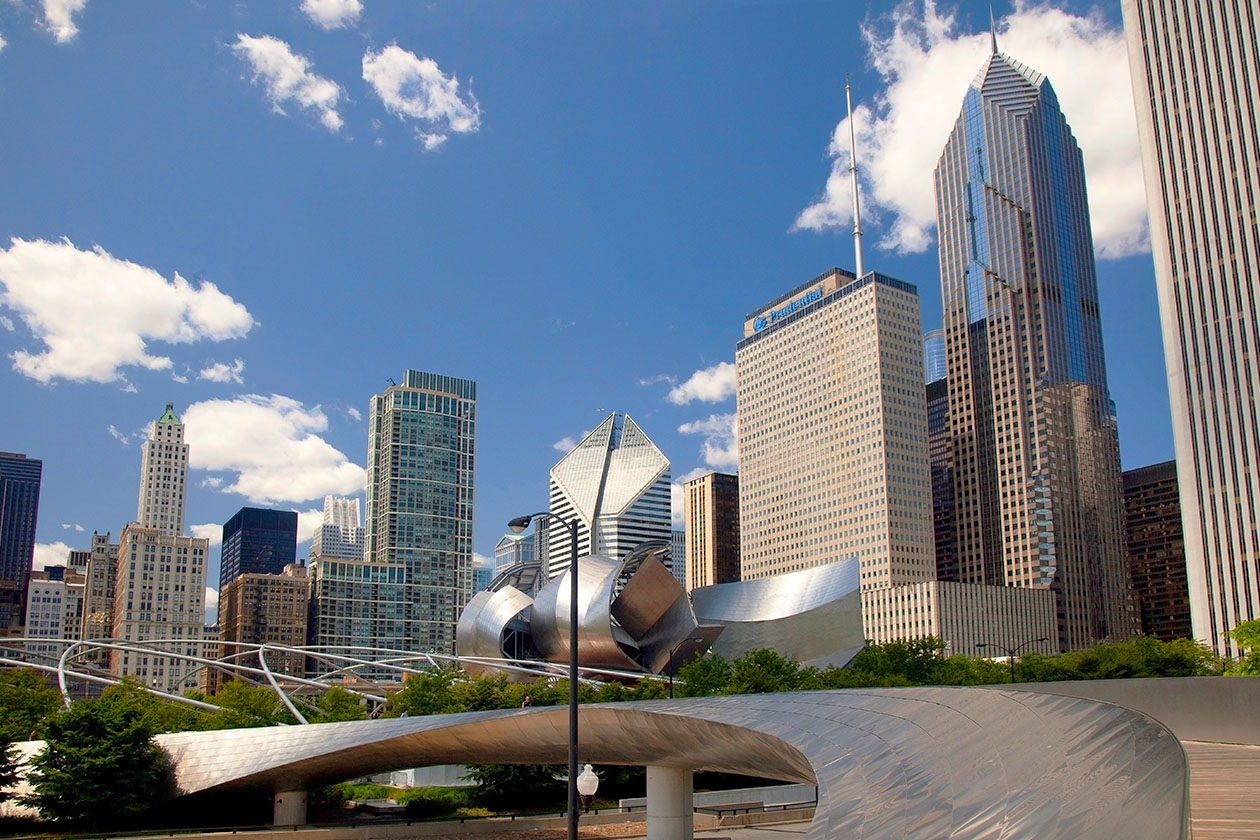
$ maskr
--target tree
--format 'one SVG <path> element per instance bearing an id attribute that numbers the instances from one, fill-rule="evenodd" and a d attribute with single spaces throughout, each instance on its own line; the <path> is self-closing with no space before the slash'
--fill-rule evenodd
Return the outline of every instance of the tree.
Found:
<path id="1" fill-rule="evenodd" d="M 1260 618 L 1241 623 L 1226 633 L 1226 637 L 1236 642 L 1240 650 L 1238 662 L 1231 664 L 1230 674 L 1260 676 Z"/>
<path id="2" fill-rule="evenodd" d="M 676 696 L 687 697 L 709 696 L 724 693 L 731 680 L 731 667 L 729 662 L 718 654 L 698 656 L 679 668 L 676 673 Z"/>
<path id="3" fill-rule="evenodd" d="M 556 776 L 565 772 L 564 765 L 485 764 L 469 765 L 469 773 L 463 778 L 477 782 L 477 787 L 474 796 L 482 804 L 495 809 L 504 809 L 546 806 L 564 801 L 567 794 L 566 783 L 557 780 Z"/>
<path id="4" fill-rule="evenodd" d="M 45 720 L 55 714 L 63 706 L 60 693 L 46 686 L 43 676 L 31 669 L 7 668 L 0 670 L 0 742 L 9 743 L 40 738 Z"/>
<path id="5" fill-rule="evenodd" d="M 361 720 L 368 718 L 368 713 L 360 702 L 360 698 L 340 686 L 333 686 L 315 700 L 317 711 L 311 718 L 312 722 L 331 722 Z"/>
<path id="6" fill-rule="evenodd" d="M 21 798 L 24 804 L 36 808 L 45 819 L 85 822 L 92 831 L 103 825 L 119 825 L 144 812 L 167 792 L 171 783 L 168 756 L 154 741 L 139 709 L 126 699 L 102 699 L 94 701 L 80 701 L 46 721 L 45 748 L 32 759 L 28 778 L 33 792 Z"/>
<path id="7" fill-rule="evenodd" d="M 214 697 L 212 702 L 221 708 L 209 716 L 207 728 L 214 729 L 259 727 L 283 723 L 292 724 L 297 722 L 270 687 L 251 686 L 240 680 L 234 679 L 225 684 Z"/>
<path id="8" fill-rule="evenodd" d="M 0 803 L 6 801 L 12 797 L 11 789 L 17 781 L 17 758 L 10 743 L 6 741 L 0 741 Z"/>
<path id="9" fill-rule="evenodd" d="M 457 704 L 451 687 L 460 672 L 456 669 L 443 667 L 428 670 L 410 676 L 402 689 L 390 697 L 386 709 L 386 716 L 399 716 L 403 714 L 417 716 L 463 711 Z"/>

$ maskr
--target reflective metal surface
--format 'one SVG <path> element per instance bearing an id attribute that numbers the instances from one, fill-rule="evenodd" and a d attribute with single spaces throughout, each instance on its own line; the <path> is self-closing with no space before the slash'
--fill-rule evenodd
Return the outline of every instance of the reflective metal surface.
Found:
<path id="1" fill-rule="evenodd" d="M 861 614 L 859 565 L 857 558 L 846 558 L 826 565 L 770 577 L 695 588 L 691 593 L 692 604 L 699 623 L 721 625 L 726 629 L 713 645 L 714 651 L 729 659 L 737 658 L 751 650 L 769 648 L 799 662 L 821 666 L 846 664 L 865 644 Z"/>
<path id="2" fill-rule="evenodd" d="M 516 620 L 524 623 L 521 613 L 529 608 L 532 602 L 528 595 L 510 585 L 506 585 L 495 591 L 482 591 L 473 596 L 461 615 L 457 628 L 456 639 L 457 650 L 461 651 L 461 656 L 498 658 L 503 656 L 503 640 L 510 624 Z"/>
<path id="3" fill-rule="evenodd" d="M 1179 743 L 1157 722 L 1124 708 L 1077 698 L 978 688 L 910 688 L 737 696 L 582 706 L 580 757 L 583 762 L 720 770 L 818 785 L 818 805 L 805 840 L 829 838 L 1022 838 L 1182 840 L 1187 837 L 1186 759 Z M 178 784 L 184 793 L 306 790 L 342 779 L 399 768 L 444 763 L 562 763 L 567 750 L 564 706 L 292 727 L 183 733 L 158 737 L 173 757 Z"/>

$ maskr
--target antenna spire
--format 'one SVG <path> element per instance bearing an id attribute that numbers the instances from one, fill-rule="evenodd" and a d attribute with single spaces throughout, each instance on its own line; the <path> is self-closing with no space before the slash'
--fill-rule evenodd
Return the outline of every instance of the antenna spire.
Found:
<path id="1" fill-rule="evenodd" d="M 991 45 L 991 50 L 993 55 L 997 55 L 999 53 L 996 36 L 996 30 L 995 21 L 992 3 L 990 3 L 989 6 Z"/>
<path id="2" fill-rule="evenodd" d="M 851 100 L 851 85 L 847 73 L 845 88 L 849 127 L 850 153 L 851 160 L 850 169 L 854 224 L 853 233 L 855 252 L 855 267 L 857 277 L 861 278 L 864 274 L 862 246 L 862 234 L 860 216 L 860 208 L 858 172 L 853 114 Z"/>

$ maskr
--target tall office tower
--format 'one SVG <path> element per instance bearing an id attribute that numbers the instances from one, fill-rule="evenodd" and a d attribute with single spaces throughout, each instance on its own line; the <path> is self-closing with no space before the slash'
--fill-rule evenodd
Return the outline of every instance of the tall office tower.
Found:
<path id="1" fill-rule="evenodd" d="M 936 575 L 938 579 L 955 581 L 960 580 L 956 550 L 956 507 L 955 503 L 949 408 L 948 381 L 942 378 L 928 383 L 926 387 L 926 400 L 928 423 L 928 440 L 936 563 Z"/>
<path id="2" fill-rule="evenodd" d="M 0 452 L 0 635 L 20 633 L 23 622 L 23 605 L 33 561 L 42 470 L 42 461 L 18 453 Z"/>
<path id="3" fill-rule="evenodd" d="M 138 505 L 137 522 L 142 527 L 158 529 L 163 534 L 177 535 L 183 533 L 185 496 L 187 479 L 188 447 L 183 441 L 183 426 L 174 412 L 172 403 L 167 402 L 163 413 L 152 426 L 151 437 L 143 444 L 141 476 Z"/>
<path id="4" fill-rule="evenodd" d="M 740 580 L 739 479 L 737 475 L 713 472 L 694 478 L 684 483 L 685 563 L 686 577 L 685 586 L 688 591 L 698 587 Z"/>
<path id="5" fill-rule="evenodd" d="M 670 571 L 680 585 L 686 587 L 686 550 L 685 529 L 672 529 L 671 536 Z"/>
<path id="6" fill-rule="evenodd" d="M 143 642 L 170 640 L 161 647 L 175 654 L 201 656 L 205 608 L 205 577 L 209 540 L 180 534 L 183 527 L 188 448 L 183 439 L 184 427 L 168 402 L 163 413 L 152 425 L 150 437 L 143 446 L 137 523 L 126 525 L 120 538 L 114 577 L 114 598 L 112 610 L 112 637 L 127 641 Z M 185 659 L 115 650 L 110 653 L 110 670 L 116 675 L 132 675 L 146 685 L 173 691 L 197 687 L 196 668 Z"/>
<path id="7" fill-rule="evenodd" d="M 460 613 L 471 596 L 476 387 L 473 381 L 408 369 L 403 382 L 372 398 L 368 456 L 367 514 L 367 559 L 372 564 L 403 566 L 403 635 L 397 646 L 420 652 L 454 653 L 455 627 Z"/>
<path id="8" fill-rule="evenodd" d="M 945 334 L 943 329 L 937 329 L 925 333 L 923 337 L 924 369 L 925 384 L 945 379 L 947 372 Z"/>
<path id="9" fill-rule="evenodd" d="M 933 579 L 935 570 L 919 305 L 914 286 L 872 271 L 861 278 L 835 268 L 748 314 L 736 352 L 741 578 L 747 580 L 798 570 L 854 556 L 860 558 L 860 587 L 869 589 Z"/>
<path id="10" fill-rule="evenodd" d="M 219 593 L 219 638 L 221 642 L 221 656 L 227 657 L 240 654 L 242 650 L 236 643 L 257 644 L 272 644 L 287 648 L 300 647 L 306 643 L 308 614 L 307 607 L 307 569 L 296 564 L 288 564 L 278 574 L 243 572 L 230 580 Z M 305 672 L 306 654 L 293 651 L 272 651 L 265 654 L 266 666 L 274 672 L 300 676 Z M 257 654 L 239 656 L 235 661 L 254 667 L 259 667 Z M 209 687 L 215 692 L 220 679 L 212 679 Z"/>
<path id="11" fill-rule="evenodd" d="M 285 567 L 296 562 L 297 528 L 297 512 L 285 511 L 243 507 L 223 525 L 219 593 L 233 579 L 242 574 L 280 574 Z"/>
<path id="12" fill-rule="evenodd" d="M 1169 461 L 1123 472 L 1125 502 L 1127 555 L 1142 632 L 1165 641 L 1191 637 L 1191 615 L 1176 461 Z"/>
<path id="13" fill-rule="evenodd" d="M 87 565 L 82 621 L 79 630 L 79 639 L 86 640 L 109 638 L 112 632 L 113 618 L 114 585 L 119 545 L 110 541 L 110 533 L 101 534 L 93 532 Z M 92 654 L 98 658 L 108 658 L 99 651 Z"/>
<path id="14" fill-rule="evenodd" d="M 1238 655 L 1238 649 L 1223 634 L 1242 621 L 1260 618 L 1260 379 L 1260 316 L 1256 315 L 1260 288 L 1260 139 L 1255 128 L 1260 119 L 1260 63 L 1255 35 L 1260 13 L 1255 0 L 1207 3 L 1190 0 L 1122 0 L 1149 210 L 1152 248 L 1162 325 L 1184 528 L 1193 633 L 1220 654 Z"/>
<path id="15" fill-rule="evenodd" d="M 489 587 L 495 575 L 493 560 L 486 563 L 474 564 L 473 568 L 474 576 L 474 582 L 473 587 L 475 592 L 483 591 Z"/>
<path id="16" fill-rule="evenodd" d="M 324 647 L 329 653 L 369 659 L 366 647 L 388 647 L 401 649 L 405 642 L 404 602 L 406 569 L 402 563 L 372 563 L 365 558 L 366 530 L 359 523 L 358 499 L 327 497 L 324 502 L 323 522 L 313 536 L 309 562 L 310 597 L 308 627 L 308 639 L 311 644 Z M 373 676 L 390 677 L 389 672 L 377 672 Z"/>
<path id="17" fill-rule="evenodd" d="M 650 540 L 670 541 L 671 524 L 670 462 L 630 417 L 614 411 L 552 468 L 549 485 L 549 512 L 565 520 L 578 519 L 578 555 L 597 554 L 620 560 L 638 545 Z M 555 578 L 568 568 L 571 557 L 568 529 L 553 525 L 548 546 L 548 578 Z"/>
<path id="18" fill-rule="evenodd" d="M 1060 647 L 1075 650 L 1104 639 L 1126 639 L 1137 627 L 1130 604 L 1123 544 L 1123 512 L 1116 421 L 1106 382 L 1096 280 L 1082 156 L 1049 83 L 1041 74 L 998 52 L 995 48 L 965 94 L 962 110 L 934 172 L 955 479 L 959 579 L 964 582 L 1051 589 L 1056 594 Z"/>

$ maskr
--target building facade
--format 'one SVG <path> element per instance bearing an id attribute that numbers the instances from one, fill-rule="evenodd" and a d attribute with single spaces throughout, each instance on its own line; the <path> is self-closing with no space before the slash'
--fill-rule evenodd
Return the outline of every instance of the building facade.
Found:
<path id="1" fill-rule="evenodd" d="M 1059 645 L 1075 650 L 1103 640 L 1122 640 L 1135 631 L 1123 549 L 1123 512 L 1116 422 L 1106 380 L 1097 289 L 1082 156 L 1048 81 L 1042 75 L 998 51 L 997 44 L 970 87 L 934 174 L 947 363 L 955 495 L 957 579 L 966 583 L 1051 589 L 1056 594 Z"/>
<path id="2" fill-rule="evenodd" d="M 0 635 L 20 634 L 23 623 L 23 603 L 33 562 L 42 471 L 42 461 L 18 453 L 0 452 Z"/>
<path id="3" fill-rule="evenodd" d="M 950 425 L 948 383 L 946 379 L 938 379 L 927 384 L 926 394 L 934 537 L 936 557 L 936 578 L 946 580 L 959 580 L 959 574 L 956 550 L 956 513 L 954 489 L 954 477 Z"/>
<path id="4" fill-rule="evenodd" d="M 143 446 L 137 521 L 125 527 L 120 537 L 115 569 L 111 635 L 119 640 L 151 642 L 162 640 L 173 654 L 203 656 L 206 566 L 208 559 L 208 540 L 182 535 L 189 446 L 184 441 L 184 427 L 168 402 L 163 413 L 152 425 L 150 436 Z M 152 687 L 172 691 L 197 687 L 196 667 L 184 659 L 112 650 L 109 669 L 116 675 L 129 675 Z"/>
<path id="5" fill-rule="evenodd" d="M 238 643 L 255 644 L 271 644 L 287 647 L 299 647 L 306 644 L 308 615 L 307 604 L 308 585 L 306 567 L 290 563 L 277 574 L 244 572 L 231 579 L 219 593 L 219 634 L 221 657 L 233 657 L 237 663 L 259 668 L 258 654 L 245 654 Z M 301 677 L 306 669 L 306 657 L 303 653 L 277 650 L 264 652 L 266 664 L 271 671 Z M 212 694 L 218 688 L 212 683 L 210 687 Z"/>
<path id="6" fill-rule="evenodd" d="M 408 369 L 403 382 L 372 398 L 369 430 L 367 505 L 367 561 L 388 578 L 394 568 L 402 568 L 399 634 L 380 639 L 378 644 L 421 652 L 454 653 L 456 621 L 472 594 L 472 547 L 476 409 L 476 382 Z"/>
<path id="7" fill-rule="evenodd" d="M 222 532 L 219 590 L 221 594 L 228 583 L 241 574 L 278 575 L 288 566 L 296 562 L 297 528 L 297 512 L 243 507 L 224 524 Z"/>
<path id="8" fill-rule="evenodd" d="M 536 555 L 536 534 L 504 534 L 496 544 L 494 556 L 494 567 L 496 574 L 512 566 L 533 562 Z"/>
<path id="9" fill-rule="evenodd" d="M 110 533 L 101 534 L 94 531 L 86 566 L 84 600 L 81 625 L 78 632 L 79 638 L 85 641 L 110 637 L 113 629 L 114 584 L 119 551 L 118 543 L 112 543 Z M 108 662 L 108 652 L 94 651 L 87 654 L 100 664 Z"/>
<path id="10" fill-rule="evenodd" d="M 600 554 L 618 561 L 645 541 L 671 541 L 670 461 L 629 416 L 614 411 L 551 469 L 549 480 L 549 512 L 563 520 L 578 522 L 578 555 Z M 568 529 L 553 525 L 549 530 L 548 553 L 548 579 L 553 579 L 570 567 L 571 551 Z"/>
<path id="11" fill-rule="evenodd" d="M 50 641 L 27 643 L 26 653 L 38 657 L 35 661 L 44 665 L 55 665 L 70 640 L 77 640 L 84 610 L 85 576 L 86 567 L 75 562 L 83 552 L 72 552 L 67 566 L 50 566 L 40 570 L 33 570 L 28 584 L 25 634 L 28 639 L 46 639 Z"/>
<path id="12" fill-rule="evenodd" d="M 694 478 L 684 483 L 685 563 L 686 579 L 684 585 L 688 591 L 704 586 L 740 581 L 739 480 L 737 475 L 713 472 Z"/>
<path id="13" fill-rule="evenodd" d="M 930 383 L 944 379 L 947 375 L 947 368 L 945 342 L 945 334 L 943 329 L 937 329 L 925 333 L 923 337 L 924 367 L 925 382 Z"/>
<path id="14" fill-rule="evenodd" d="M 863 590 L 934 579 L 935 567 L 919 303 L 914 286 L 872 271 L 861 278 L 835 268 L 748 314 L 736 351 L 741 579 L 748 580 L 809 568 L 849 557 L 858 557 Z"/>
<path id="15" fill-rule="evenodd" d="M 1142 633 L 1167 641 L 1192 637 L 1191 614 L 1176 462 L 1169 461 L 1123 472 L 1126 515 L 1126 544 L 1128 561 Z"/>
<path id="16" fill-rule="evenodd" d="M 1193 634 L 1220 654 L 1235 656 L 1239 650 L 1223 635 L 1240 622 L 1260 618 L 1260 378 L 1260 359 L 1254 349 L 1260 342 L 1260 236 L 1257 218 L 1260 213 L 1260 100 L 1256 93 L 1260 70 L 1255 36 L 1260 13 L 1254 0 L 1208 3 L 1191 0 L 1122 0 L 1150 219 L 1151 240 L 1162 325 L 1187 563 Z"/>

